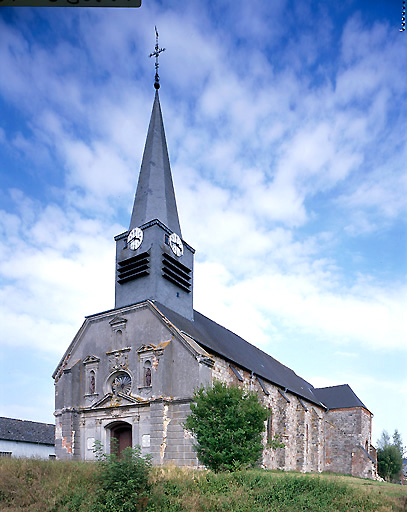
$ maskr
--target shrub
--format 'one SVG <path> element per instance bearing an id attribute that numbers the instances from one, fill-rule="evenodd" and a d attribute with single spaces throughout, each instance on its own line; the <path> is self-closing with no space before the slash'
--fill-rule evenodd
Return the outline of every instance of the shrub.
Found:
<path id="1" fill-rule="evenodd" d="M 201 463 L 214 471 L 227 470 L 234 470 L 246 466 L 251 466 L 257 463 L 263 450 L 262 435 L 264 428 L 264 423 L 268 415 L 267 409 L 263 407 L 255 393 L 247 391 L 236 386 L 229 387 L 223 383 L 215 382 L 213 387 L 201 388 L 194 393 L 194 401 L 191 405 L 191 413 L 186 420 L 185 427 L 193 433 L 196 439 L 195 448 Z"/>
<path id="2" fill-rule="evenodd" d="M 118 457 L 116 449 L 110 454 L 103 454 L 100 446 L 96 447 L 98 471 L 96 477 L 98 486 L 95 504 L 93 508 L 93 512 L 131 512 L 144 509 L 147 503 L 150 486 L 149 485 L 149 475 L 151 467 L 151 461 L 149 456 L 142 458 L 140 448 L 125 448 Z"/>

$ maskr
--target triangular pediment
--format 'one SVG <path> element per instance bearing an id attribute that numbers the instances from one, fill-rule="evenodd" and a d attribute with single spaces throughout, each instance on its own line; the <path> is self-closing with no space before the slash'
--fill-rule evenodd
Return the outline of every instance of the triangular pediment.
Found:
<path id="1" fill-rule="evenodd" d="M 100 361 L 100 358 L 96 357 L 98 356 L 90 355 L 89 355 L 83 360 L 83 364 L 94 363 L 96 363 Z"/>
<path id="2" fill-rule="evenodd" d="M 127 323 L 127 319 L 118 315 L 116 315 L 109 323 L 111 327 L 117 326 L 120 325 L 124 325 Z"/>
<path id="3" fill-rule="evenodd" d="M 152 344 L 142 344 L 137 350 L 138 353 L 143 352 L 149 351 L 153 351 L 157 348 L 156 345 Z"/>
<path id="4" fill-rule="evenodd" d="M 141 403 L 146 401 L 142 399 L 137 397 L 124 394 L 120 392 L 116 394 L 110 393 L 106 394 L 102 399 L 92 405 L 90 409 L 95 409 L 111 407 L 124 406 L 132 405 Z"/>

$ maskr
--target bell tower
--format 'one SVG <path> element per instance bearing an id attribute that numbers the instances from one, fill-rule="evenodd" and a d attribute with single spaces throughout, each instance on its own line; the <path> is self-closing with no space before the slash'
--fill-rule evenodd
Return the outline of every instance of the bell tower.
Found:
<path id="1" fill-rule="evenodd" d="M 128 231 L 116 236 L 116 264 L 115 309 L 148 299 L 159 302 L 188 319 L 193 319 L 193 267 L 194 249 L 183 240 L 178 215 L 162 115 L 159 98 L 158 55 L 163 50 L 158 48 L 158 32 L 155 50 L 150 56 L 156 56 L 155 95 L 130 223 Z"/>

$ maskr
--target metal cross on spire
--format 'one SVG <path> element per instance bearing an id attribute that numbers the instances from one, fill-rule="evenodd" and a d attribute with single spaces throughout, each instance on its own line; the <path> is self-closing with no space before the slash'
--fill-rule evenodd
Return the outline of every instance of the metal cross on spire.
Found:
<path id="1" fill-rule="evenodd" d="M 155 51 L 148 56 L 153 57 L 157 58 L 156 59 L 155 64 L 155 71 L 156 69 L 154 86 L 157 91 L 160 88 L 159 77 L 158 73 L 159 63 L 158 59 L 161 52 L 165 51 L 165 48 L 159 48 L 158 41 L 159 34 L 158 33 L 156 25 L 155 28 L 156 38 Z"/>

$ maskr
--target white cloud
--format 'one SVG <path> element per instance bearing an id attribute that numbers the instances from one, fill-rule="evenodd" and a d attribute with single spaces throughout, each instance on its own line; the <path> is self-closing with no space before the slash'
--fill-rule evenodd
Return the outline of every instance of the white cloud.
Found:
<path id="1" fill-rule="evenodd" d="M 2 256 L 0 266 L 0 278 L 3 282 L 0 295 L 3 306 L 0 313 L 3 333 L 2 343 L 16 345 L 61 353 L 73 335 L 83 315 L 112 307 L 114 275 L 112 233 L 119 231 L 119 225 L 105 226 L 99 222 L 83 219 L 75 211 L 63 211 L 60 207 L 51 204 L 43 208 L 27 199 L 18 191 L 14 191 L 13 196 L 20 208 L 21 216 L 7 214 L 1 217 L 1 231 L 0 252 Z"/>
<path id="2" fill-rule="evenodd" d="M 362 282 L 351 290 L 330 289 L 329 273 L 308 266 L 308 274 L 302 270 L 298 273 L 283 274 L 270 271 L 265 264 L 254 277 L 216 284 L 216 296 L 232 298 L 229 304 L 230 318 L 239 319 L 237 330 L 239 335 L 244 331 L 248 336 L 248 340 L 254 343 L 267 338 L 267 331 L 263 331 L 263 337 L 257 332 L 262 324 L 267 330 L 273 318 L 283 323 L 289 329 L 334 345 L 345 347 L 356 344 L 365 348 L 386 350 L 397 349 L 404 350 L 407 337 L 407 327 L 404 321 L 404 312 L 407 307 L 407 294 L 405 289 L 395 287 L 387 291 Z M 197 282 L 194 292 L 201 297 L 199 301 L 203 312 L 212 310 L 210 295 L 214 284 L 212 279 L 208 277 Z M 253 335 L 251 317 L 255 312 L 260 313 L 261 321 L 256 321 L 256 336 Z M 246 314 L 242 316 L 241 308 L 244 303 Z M 272 334 L 268 334 L 269 343 L 273 343 Z"/>

